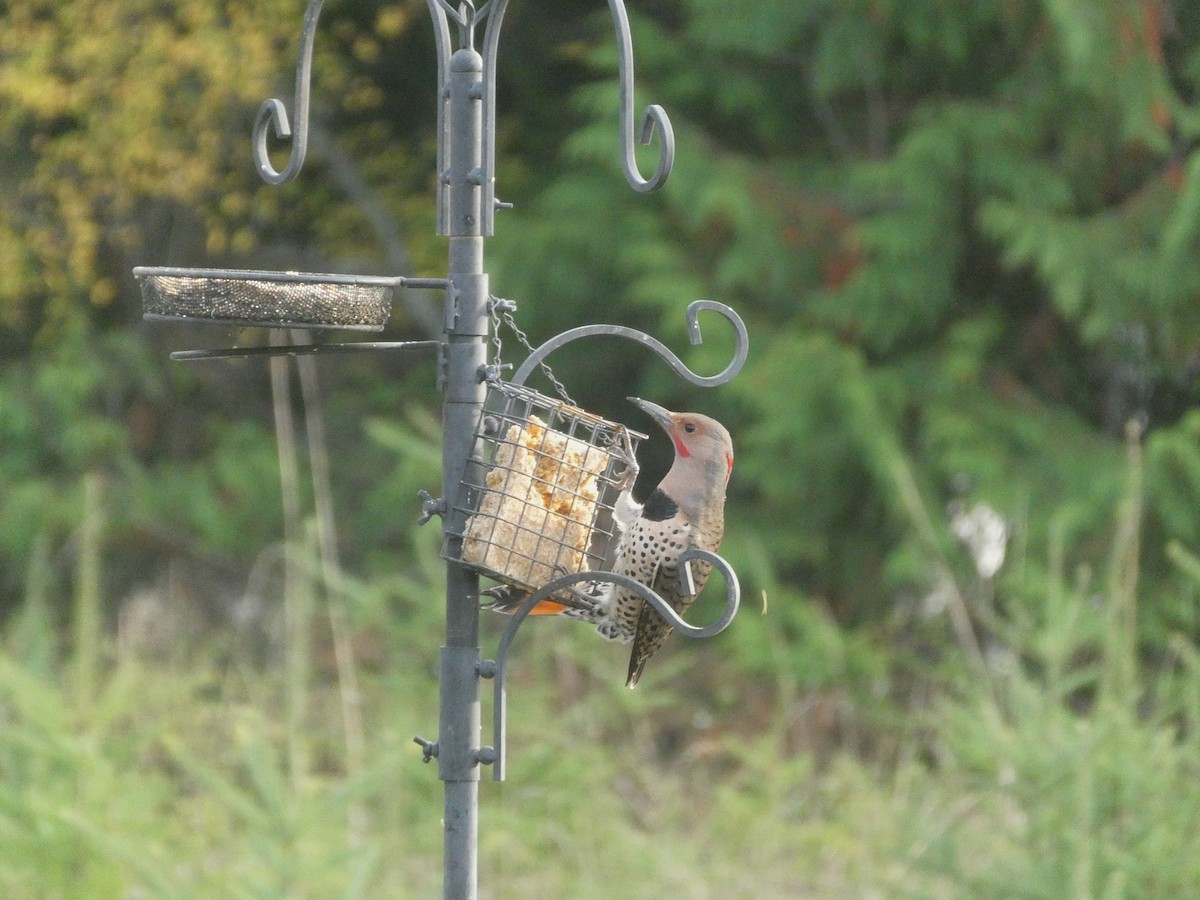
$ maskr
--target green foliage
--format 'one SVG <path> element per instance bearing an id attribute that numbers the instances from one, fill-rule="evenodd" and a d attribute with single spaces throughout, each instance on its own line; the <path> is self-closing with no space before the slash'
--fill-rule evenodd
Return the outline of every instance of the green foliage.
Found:
<path id="1" fill-rule="evenodd" d="M 636 693 L 620 690 L 618 655 L 591 636 L 538 621 L 523 636 L 512 702 L 512 782 L 486 794 L 482 873 L 496 896 L 611 896 L 751 896 L 1174 896 L 1200 882 L 1195 862 L 1200 541 L 1200 424 L 1195 377 L 1200 195 L 1200 17 L 1190 5 L 1136 0 L 632 2 L 638 102 L 667 107 L 679 142 L 675 172 L 651 198 L 629 192 L 618 167 L 616 59 L 604 4 L 511 4 L 500 65 L 499 194 L 517 207 L 500 214 L 487 257 L 493 291 L 514 300 L 534 343 L 591 320 L 646 328 L 705 374 L 724 367 L 732 340 L 705 316 L 703 345 L 686 348 L 681 310 L 705 296 L 735 305 L 751 328 L 751 359 L 739 379 L 716 393 L 694 391 L 634 345 L 601 340 L 550 360 L 583 406 L 625 420 L 631 393 L 715 413 L 730 425 L 738 447 L 725 549 L 741 575 L 745 608 L 732 630 L 702 648 L 678 640 Z M 422 1 L 329 3 L 317 37 L 313 143 L 302 178 L 279 190 L 259 185 L 249 161 L 249 124 L 264 97 L 289 97 L 301 3 L 23 2 L 10 5 L 0 48 L 0 605 L 7 616 L 0 665 L 0 889 L 4 896 L 428 896 L 437 886 L 437 783 L 408 742 L 432 723 L 442 567 L 437 526 L 415 529 L 418 489 L 435 490 L 441 460 L 433 365 L 411 356 L 321 362 L 342 573 L 319 578 L 306 478 L 287 549 L 266 373 L 253 364 L 167 365 L 165 329 L 138 329 L 134 263 L 443 274 L 445 244 L 432 238 L 434 58 Z M 140 659 L 121 627 L 137 590 L 206 607 L 215 634 L 158 665 Z M 325 649 L 340 616 L 363 650 L 365 747 L 356 755 Z M 987 575 L 950 527 L 956 512 L 979 504 L 1004 516 L 1006 558 Z M 260 592 L 272 617 L 283 560 L 295 563 L 285 638 L 221 630 Z M 426 336 L 430 319 L 402 296 L 388 336 Z M 175 344 L 246 342 L 251 334 L 171 330 Z M 179 585 L 189 565 L 216 583 L 202 602 Z M 506 362 L 522 353 L 504 333 Z"/>
<path id="2" fill-rule="evenodd" d="M 1191 220 L 1193 161 L 1178 165 L 1167 136 L 1191 131 L 1193 81 L 1171 67 L 1196 25 L 1184 16 L 1171 42 L 1152 7 L 1140 3 L 1090 4 L 800 4 L 781 22 L 772 3 L 729 16 L 727 5 L 695 1 L 679 23 L 641 21 L 643 94 L 682 112 L 675 124 L 690 149 L 653 213 L 669 227 L 656 235 L 613 176 L 607 194 L 590 173 L 561 179 L 540 195 L 534 214 L 538 234 L 580 233 L 578 244 L 556 246 L 556 257 L 573 251 L 579 265 L 504 268 L 503 274 L 537 298 L 565 291 L 677 314 L 695 280 L 748 315 L 755 349 L 746 374 L 712 403 L 734 423 L 741 450 L 735 482 L 748 514 L 737 525 L 767 543 L 772 569 L 830 597 L 843 622 L 867 621 L 900 595 L 928 593 L 957 555 L 942 507 L 965 495 L 1002 510 L 1023 540 L 1037 543 L 1059 533 L 1070 557 L 1087 557 L 1109 529 L 1120 465 L 1115 442 L 1129 417 L 1149 416 L 1151 440 L 1169 444 L 1195 394 L 1189 362 L 1197 344 L 1189 309 L 1195 293 Z M 580 225 L 600 210 L 622 209 L 628 261 L 645 260 L 654 276 L 627 270 L 617 286 L 571 278 L 618 253 L 607 226 L 585 242 Z M 614 159 L 602 140 L 586 128 L 564 145 L 571 158 L 611 174 Z M 612 117 L 613 84 L 606 80 L 574 96 L 592 118 Z M 1004 581 L 1004 602 L 1037 604 L 1018 583 Z M 1148 516 L 1173 505 L 1165 484 L 1150 493 Z M 1148 609 L 1148 627 L 1167 612 L 1167 600 Z M 1166 534 L 1154 532 L 1146 550 L 1157 558 Z M 662 392 L 668 383 L 648 372 L 643 383 Z M 789 141 L 775 131 L 781 114 L 793 136 Z M 1151 580 L 1170 573 L 1155 564 L 1144 572 Z M 783 88 L 779 71 L 799 72 Z"/>
<path id="3" fill-rule="evenodd" d="M 120 897 L 135 891 L 156 897 L 374 896 L 379 889 L 400 896 L 417 896 L 434 878 L 436 827 L 412 827 L 398 853 L 395 831 L 376 833 L 365 846 L 350 845 L 347 806 L 364 797 L 372 798 L 372 814 L 381 822 L 393 814 L 383 795 L 397 791 L 411 803 L 432 792 L 427 770 L 400 763 L 399 737 L 373 729 L 372 766 L 353 784 L 334 771 L 312 770 L 290 782 L 277 723 L 268 718 L 269 693 L 243 697 L 216 668 L 206 665 L 184 672 L 126 660 L 100 681 L 95 698 L 77 705 L 47 678 L 30 673 L 8 652 L 0 666 L 0 714 L 5 726 L 0 746 L 0 831 L 4 832 L 2 884 L 6 897 Z M 309 751 L 327 756 L 331 751 L 312 738 Z M 396 784 L 397 771 L 411 776 L 411 783 Z"/>
<path id="4" fill-rule="evenodd" d="M 966 817 L 987 819 L 995 839 L 982 854 L 970 827 L 949 829 L 930 846 L 927 863 L 935 870 L 950 872 L 966 896 L 1010 897 L 1018 884 L 1021 896 L 1098 896 L 1153 897 L 1186 893 L 1200 875 L 1194 848 L 1198 795 L 1194 775 L 1199 749 L 1196 726 L 1197 661 L 1194 643 L 1176 635 L 1167 644 L 1172 663 L 1159 677 L 1145 677 L 1136 661 L 1136 581 L 1140 477 L 1136 452 L 1130 463 L 1128 493 L 1111 551 L 1111 579 L 1099 598 L 1086 577 L 1070 584 L 1059 560 L 1052 560 L 1047 590 L 1035 614 L 1012 625 L 1006 636 L 1020 653 L 997 684 L 996 700 L 985 698 L 977 704 L 949 704 L 942 728 L 946 768 L 960 778 L 972 798 Z"/>
<path id="5" fill-rule="evenodd" d="M 1172 665 L 1158 672 L 1129 665 L 1136 570 L 1137 453 L 1127 463 L 1126 504 L 1108 555 L 1118 562 L 1100 593 L 1084 573 L 1071 580 L 1055 547 L 1045 548 L 1051 578 L 1031 578 L 1046 589 L 1036 612 L 999 621 L 1008 651 L 989 679 L 964 681 L 928 706 L 914 706 L 908 731 L 869 716 L 879 697 L 838 694 L 840 687 L 887 677 L 827 621 L 790 612 L 807 633 L 784 636 L 742 619 L 776 658 L 757 676 L 710 691 L 679 675 L 692 648 L 678 648 L 636 693 L 620 687 L 621 658 L 583 632 L 540 621 L 520 636 L 510 675 L 510 781 L 500 788 L 484 780 L 480 870 L 484 890 L 498 897 L 619 895 L 631 897 L 779 895 L 937 897 L 1176 896 L 1195 883 L 1200 658 L 1194 642 L 1177 634 L 1169 643 Z M 304 685 L 204 653 L 186 668 L 112 651 L 86 698 L 71 689 L 54 654 L 49 665 L 31 637 L 40 626 L 32 615 L 0 652 L 0 884 L 8 897 L 423 896 L 438 890 L 438 782 L 408 740 L 436 718 L 430 645 L 416 628 L 395 630 L 387 658 L 361 682 L 367 741 L 362 771 L 350 777 L 336 716 L 336 691 L 323 675 Z M 830 703 L 845 730 L 875 744 L 865 759 L 819 745 Z M 298 755 L 279 710 L 295 694 L 305 723 Z M 838 674 L 820 688 L 807 664 L 821 657 Z M 1179 557 L 1194 584 L 1200 563 Z M 773 586 L 773 604 L 795 600 Z"/>
<path id="6" fill-rule="evenodd" d="M 1164 530 L 1177 540 L 1193 546 L 1200 544 L 1200 531 L 1194 515 L 1197 500 L 1200 496 L 1200 411 L 1192 410 L 1175 428 L 1152 434 L 1147 444 L 1148 487 L 1154 499 L 1154 507 L 1161 518 Z"/>
<path id="7" fill-rule="evenodd" d="M 254 13 L 244 4 L 193 3 L 167 7 L 155 2 L 73 4 L 69 9 L 39 1 L 14 4 L 0 47 L 7 62 L 0 89 L 5 115 L 0 125 L 4 138 L 5 203 L 0 204 L 0 246 L 5 246 L 5 281 L 0 293 L 0 319 L 6 327 L 26 330 L 48 320 L 61 328 L 81 302 L 103 307 L 112 304 L 124 279 L 111 265 L 110 254 L 145 249 L 149 207 L 178 202 L 211 207 L 209 242 L 229 240 L 227 213 L 247 209 L 246 181 L 230 175 L 230 142 L 221 125 L 232 109 L 249 109 L 273 80 L 272 55 L 263 51 L 279 36 L 265 29 L 269 14 L 281 12 L 283 3 Z M 225 214 L 215 209 L 219 198 L 237 185 L 242 196 L 224 196 Z M 234 243 L 245 245 L 249 235 L 233 235 Z"/>

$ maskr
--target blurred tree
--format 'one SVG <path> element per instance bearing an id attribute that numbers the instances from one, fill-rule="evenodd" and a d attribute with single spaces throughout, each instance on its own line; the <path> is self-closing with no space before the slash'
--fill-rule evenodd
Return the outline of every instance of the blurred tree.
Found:
<path id="1" fill-rule="evenodd" d="M 188 368 L 166 363 L 166 329 L 140 326 L 140 303 L 130 270 L 136 264 L 363 270 L 420 266 L 434 241 L 412 242 L 398 223 L 410 207 L 428 207 L 432 121 L 401 143 L 379 119 L 399 106 L 381 86 L 382 59 L 404 43 L 421 2 L 332 4 L 322 18 L 317 46 L 312 147 L 303 182 L 275 190 L 260 183 L 250 156 L 250 128 L 258 104 L 268 96 L 282 96 L 289 108 L 303 3 L 86 1 L 70 5 L 24 0 L 8 5 L 0 37 L 0 211 L 0 440 L 7 449 L 0 470 L 0 505 L 7 513 L 0 540 L 0 596 L 19 599 L 26 552 L 42 536 L 64 547 L 78 516 L 78 479 L 87 469 L 107 472 L 111 499 L 121 498 L 109 527 L 123 539 L 107 570 L 116 591 L 155 574 L 143 564 L 146 555 L 200 554 L 245 566 L 278 527 L 278 493 L 271 490 L 274 453 L 263 367 Z M 339 441 L 360 443 L 363 409 L 394 409 L 394 392 L 382 393 L 363 367 L 350 364 L 337 373 L 366 404 L 355 409 L 352 428 L 334 431 Z M 399 332 L 428 331 L 428 308 L 409 302 L 393 320 Z M 423 91 L 401 93 L 405 104 L 429 120 L 435 103 L 431 62 Z M 370 183 L 390 177 L 396 190 L 376 197 Z M 414 233 L 426 235 L 433 212 L 424 212 Z M 379 145 L 384 151 L 359 155 L 359 144 Z"/>
<path id="2" fill-rule="evenodd" d="M 668 107 L 681 147 L 673 180 L 649 203 L 628 194 L 615 168 L 613 58 L 597 12 L 590 60 L 599 78 L 568 96 L 586 122 L 561 145 L 572 170 L 536 187 L 531 209 L 504 226 L 502 283 L 550 330 L 587 308 L 677 333 L 683 304 L 700 295 L 735 303 L 750 319 L 754 347 L 748 373 L 716 396 L 675 398 L 682 389 L 642 360 L 625 367 L 619 391 L 642 390 L 713 410 L 730 421 L 741 448 L 735 489 L 744 520 L 730 531 L 769 547 L 766 582 L 825 596 L 844 623 L 906 619 L 949 595 L 964 604 L 993 590 L 949 532 L 949 504 L 985 503 L 1008 517 L 1009 565 L 1000 572 L 999 603 L 1036 603 L 1044 591 L 1047 541 L 1064 541 L 1070 561 L 1092 560 L 1113 522 L 1126 421 L 1148 425 L 1149 520 L 1161 527 L 1145 549 L 1149 584 L 1175 578 L 1162 556 L 1166 538 L 1192 534 L 1198 497 L 1188 473 L 1200 460 L 1188 411 L 1196 403 L 1200 334 L 1196 326 L 1200 120 L 1195 104 L 1200 78 L 1200 16 L 1186 4 L 1143 0 L 987 2 L 822 2 L 751 4 L 685 0 L 634 14 L 640 97 Z M 1166 602 L 1151 604 L 1148 627 L 1197 627 L 1194 615 Z M 776 626 L 792 614 L 775 604 Z"/>
<path id="3" fill-rule="evenodd" d="M 990 0 L 968 4 L 871 0 L 736 4 L 706 0 L 631 2 L 640 103 L 661 102 L 672 115 L 680 147 L 673 177 L 657 196 L 631 193 L 618 172 L 615 66 L 611 18 L 602 5 L 512 3 L 500 63 L 499 194 L 517 206 L 497 219 L 492 289 L 521 303 L 518 317 L 536 342 L 583 321 L 620 321 L 683 344 L 682 308 L 707 296 L 737 305 L 753 330 L 752 363 L 728 390 L 698 397 L 634 347 L 598 345 L 552 360 L 583 404 L 624 419 L 630 392 L 712 410 L 730 422 L 739 443 L 731 550 L 751 566 L 750 581 L 793 597 L 822 596 L 843 624 L 911 622 L 918 610 L 994 597 L 999 604 L 1035 603 L 1045 583 L 1042 548 L 1059 541 L 1070 561 L 1088 561 L 1105 544 L 1119 492 L 1125 422 L 1145 424 L 1149 533 L 1143 577 L 1155 584 L 1174 577 L 1163 548 L 1192 537 L 1200 454 L 1195 443 L 1197 252 L 1200 12 L 1166 0 Z M 264 96 L 288 98 L 302 3 L 22 3 L 1 36 L 0 337 L 11 378 L 32 377 L 61 335 L 88 349 L 97 330 L 126 328 L 138 311 L 127 273 L 133 263 L 228 264 L 438 274 L 445 251 L 432 234 L 434 60 L 424 3 L 340 0 L 324 10 L 317 41 L 313 154 L 297 183 L 267 190 L 253 179 L 247 128 Z M 209 453 L 252 432 L 223 424 L 248 397 L 266 398 L 259 368 L 173 374 L 137 364 L 119 382 L 79 393 L 79 416 L 125 423 L 106 468 L 141 467 L 136 489 L 154 495 L 164 465 L 211 472 Z M 400 360 L 372 360 L 331 370 L 334 452 L 361 455 L 341 487 L 345 503 L 390 483 L 391 444 L 362 440 L 364 416 L 394 417 L 397 386 L 429 375 Z M 992 585 L 949 531 L 950 503 L 987 505 L 1008 517 L 1009 561 Z M 30 481 L 50 488 L 78 475 L 30 459 L 6 473 L 0 500 Z M 378 535 L 402 542 L 395 522 L 357 522 L 345 538 L 361 559 L 382 560 Z M 722 366 L 730 342 L 715 322 L 687 359 L 700 370 Z M 259 527 L 223 514 L 223 503 L 195 501 L 214 521 L 178 525 L 199 535 Z M 391 329 L 403 335 L 431 328 L 429 309 L 405 301 Z M 1186 606 L 1161 604 L 1149 623 L 1196 628 Z M 796 603 L 773 604 L 784 634 L 804 631 Z M 14 394 L 0 420 L 41 428 Z M 149 495 L 140 506 L 152 518 L 179 506 Z M 222 413 L 175 412 L 183 395 Z M 393 501 L 356 506 L 395 516 Z"/>

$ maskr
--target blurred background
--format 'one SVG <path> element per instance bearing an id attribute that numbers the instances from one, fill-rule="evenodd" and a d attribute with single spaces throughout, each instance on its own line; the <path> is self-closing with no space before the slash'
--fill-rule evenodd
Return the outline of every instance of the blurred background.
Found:
<path id="1" fill-rule="evenodd" d="M 613 19 L 603 3 L 514 0 L 505 19 L 498 73 L 498 214 L 485 265 L 534 345 L 576 325 L 607 321 L 648 330 L 705 375 L 725 367 L 733 342 L 719 317 L 703 318 L 704 344 L 688 347 L 682 311 L 698 297 L 732 304 L 750 326 L 751 358 L 739 378 L 714 392 L 691 387 L 629 341 L 580 342 L 550 360 L 581 406 L 644 430 L 626 395 L 717 416 L 737 446 L 723 551 L 742 577 L 744 607 L 732 628 L 711 641 L 672 640 L 633 693 L 622 686 L 627 654 L 571 622 L 529 622 L 513 651 L 508 783 L 481 785 L 481 897 L 1182 897 L 1200 885 L 1200 265 L 1200 6 L 1178 0 L 630 0 L 639 103 L 665 106 L 679 142 L 674 174 L 657 195 L 629 191 L 619 168 Z M 370 354 L 287 363 L 167 361 L 170 350 L 262 342 L 260 332 L 142 322 L 135 264 L 444 276 L 446 243 L 434 234 L 436 59 L 426 3 L 328 0 L 317 30 L 310 157 L 296 182 L 274 189 L 257 180 L 249 130 L 262 99 L 290 98 L 303 6 L 298 0 L 11 0 L 0 26 L 0 886 L 6 898 L 429 897 L 441 891 L 441 786 L 411 737 L 436 731 L 436 663 L 443 618 L 438 526 L 417 527 L 419 488 L 439 492 L 440 426 L 434 367 L 425 355 Z M 440 296 L 400 292 L 385 339 L 425 339 L 438 330 Z M 642 489 L 663 473 L 667 448 L 650 441 Z M 514 334 L 501 333 L 506 362 L 524 358 Z M 504 622 L 484 620 L 485 656 Z M 716 616 L 713 590 L 691 617 Z"/>

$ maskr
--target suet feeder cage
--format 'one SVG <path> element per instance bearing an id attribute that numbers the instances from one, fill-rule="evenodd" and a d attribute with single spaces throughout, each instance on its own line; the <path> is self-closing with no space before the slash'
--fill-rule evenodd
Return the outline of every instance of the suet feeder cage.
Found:
<path id="1" fill-rule="evenodd" d="M 487 396 L 474 431 L 472 457 L 478 464 L 467 468 L 451 515 L 445 554 L 448 559 L 467 565 L 489 578 L 530 592 L 563 575 L 602 570 L 615 549 L 613 510 L 618 491 L 616 485 L 629 455 L 646 436 L 560 400 L 519 385 L 495 380 L 489 383 Z"/>

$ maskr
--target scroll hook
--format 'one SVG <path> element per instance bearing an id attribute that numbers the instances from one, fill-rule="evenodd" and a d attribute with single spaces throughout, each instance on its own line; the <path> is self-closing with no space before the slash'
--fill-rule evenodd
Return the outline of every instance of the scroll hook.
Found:
<path id="1" fill-rule="evenodd" d="M 285 105 L 281 100 L 274 98 L 264 101 L 257 114 L 253 129 L 253 155 L 260 175 L 268 184 L 279 185 L 291 181 L 297 176 L 305 159 L 308 136 L 311 72 L 314 40 L 318 19 L 324 0 L 309 0 L 303 25 L 300 52 L 296 73 L 294 111 L 296 118 L 296 128 L 294 136 Z M 281 173 L 273 167 L 268 156 L 267 139 L 268 123 L 277 138 L 293 138 L 292 152 L 285 169 Z"/>
<path id="2" fill-rule="evenodd" d="M 597 336 L 610 336 L 627 338 L 648 348 L 669 364 L 678 375 L 690 383 L 702 387 L 715 387 L 728 382 L 739 372 L 747 359 L 749 343 L 747 328 L 740 316 L 729 306 L 713 300 L 695 300 L 686 309 L 686 320 L 690 342 L 695 345 L 702 342 L 698 316 L 701 311 L 713 311 L 724 317 L 734 330 L 735 345 L 733 358 L 723 371 L 711 376 L 699 375 L 686 366 L 678 356 L 658 340 L 638 330 L 625 326 L 598 324 L 577 327 L 564 332 L 540 345 L 521 365 L 511 379 L 514 384 L 522 384 L 552 351 L 581 338 Z"/>
<path id="3" fill-rule="evenodd" d="M 626 179 L 634 190 L 644 193 L 656 191 L 664 184 L 673 167 L 675 146 L 673 130 L 668 115 L 660 105 L 651 104 L 643 111 L 639 139 L 644 146 L 651 142 L 657 129 L 659 136 L 659 161 L 654 173 L 648 180 L 642 177 L 636 163 L 634 141 L 634 115 L 633 111 L 634 87 L 632 38 L 624 0 L 608 0 L 615 22 L 619 65 L 621 133 L 622 156 Z"/>

